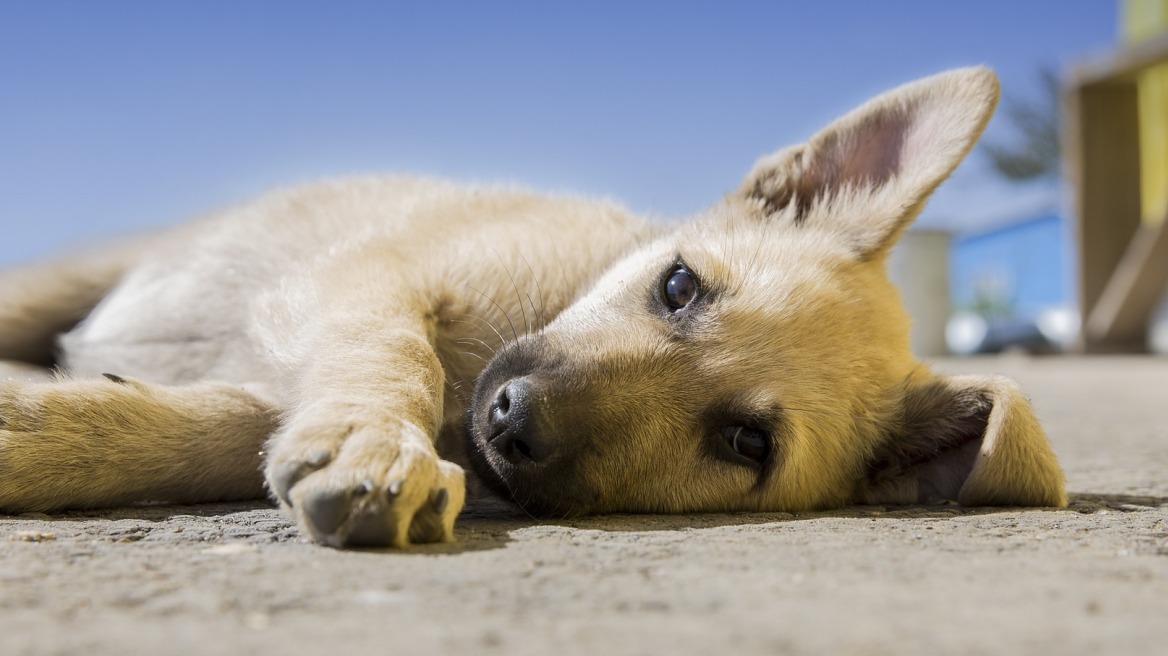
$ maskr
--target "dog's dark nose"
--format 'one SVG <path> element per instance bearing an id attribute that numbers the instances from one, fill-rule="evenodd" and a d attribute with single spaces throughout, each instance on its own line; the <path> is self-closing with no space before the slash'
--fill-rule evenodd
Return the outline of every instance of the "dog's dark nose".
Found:
<path id="1" fill-rule="evenodd" d="M 554 439 L 544 428 L 537 396 L 537 386 L 526 378 L 515 378 L 501 387 L 491 405 L 489 411 L 490 445 L 511 464 L 538 463 L 549 458 L 555 451 Z"/>

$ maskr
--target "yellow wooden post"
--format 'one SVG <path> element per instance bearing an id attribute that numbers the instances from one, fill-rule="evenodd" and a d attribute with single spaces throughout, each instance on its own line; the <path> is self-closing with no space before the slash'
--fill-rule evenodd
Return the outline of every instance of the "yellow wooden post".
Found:
<path id="1" fill-rule="evenodd" d="M 1168 155 L 1168 0 L 1122 0 L 1124 47 L 1106 58 L 1076 65 L 1068 81 L 1064 122 L 1067 172 L 1074 189 L 1079 241 L 1080 306 L 1083 314 L 1083 347 L 1090 351 L 1141 351 L 1146 349 L 1148 320 L 1168 284 Z"/>
<path id="2" fill-rule="evenodd" d="M 1163 221 L 1168 211 L 1168 64 L 1159 64 L 1139 73 L 1137 77 L 1138 114 L 1141 172 L 1141 214 L 1144 223 L 1153 225 Z M 1168 32 L 1168 0 L 1123 0 L 1122 22 L 1123 40 L 1131 46 Z"/>

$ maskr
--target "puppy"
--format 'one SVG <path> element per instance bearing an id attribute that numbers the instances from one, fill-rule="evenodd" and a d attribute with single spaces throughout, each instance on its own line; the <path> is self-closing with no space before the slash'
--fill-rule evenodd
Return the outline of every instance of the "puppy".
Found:
<path id="1" fill-rule="evenodd" d="M 465 497 L 464 464 L 500 495 L 534 513 L 557 515 L 612 512 L 795 511 L 861 503 L 1062 506 L 1066 503 L 1061 470 L 1026 399 L 1011 381 L 993 377 L 937 377 L 909 353 L 909 322 L 884 269 L 887 253 L 934 189 L 969 151 L 994 110 L 999 89 L 992 71 L 973 68 L 948 72 L 889 91 L 836 121 L 807 141 L 759 160 L 737 189 L 688 223 L 655 225 L 607 202 L 402 177 L 351 179 L 293 188 L 180 227 L 64 260 L 6 271 L 0 278 L 0 356 L 8 376 L 0 385 L 0 509 L 8 513 L 117 505 L 141 501 L 194 502 L 273 496 L 311 538 L 328 545 L 395 545 L 449 540 Z"/>

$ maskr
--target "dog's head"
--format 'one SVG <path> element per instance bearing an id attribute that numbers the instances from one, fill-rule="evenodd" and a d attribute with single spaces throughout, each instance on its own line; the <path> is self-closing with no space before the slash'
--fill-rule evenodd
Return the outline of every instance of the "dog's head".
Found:
<path id="1" fill-rule="evenodd" d="M 863 502 L 921 502 L 951 498 L 967 504 L 1063 505 L 1062 474 L 1027 403 L 1010 381 L 993 378 L 938 378 L 914 361 L 908 347 L 908 319 L 884 269 L 886 254 L 934 189 L 968 152 L 990 117 L 998 96 L 996 77 L 987 69 L 954 70 L 880 95 L 805 142 L 760 160 L 738 190 L 693 222 L 677 226 L 599 275 L 595 286 L 541 331 L 510 344 L 483 370 L 467 418 L 471 457 L 480 477 L 530 511 L 559 514 L 614 511 L 795 510 Z"/>

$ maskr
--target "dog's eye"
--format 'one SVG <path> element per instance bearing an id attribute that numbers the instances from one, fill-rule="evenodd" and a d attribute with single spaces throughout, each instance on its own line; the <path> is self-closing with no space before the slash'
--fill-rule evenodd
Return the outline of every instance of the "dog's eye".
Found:
<path id="1" fill-rule="evenodd" d="M 697 295 L 698 290 L 697 283 L 692 274 L 684 268 L 677 268 L 664 281 L 663 292 L 666 303 L 672 310 L 679 310 L 690 304 Z"/>
<path id="2" fill-rule="evenodd" d="M 769 442 L 765 433 L 759 430 L 739 425 L 725 426 L 721 432 L 723 438 L 736 453 L 759 463 L 765 462 L 770 450 Z"/>

